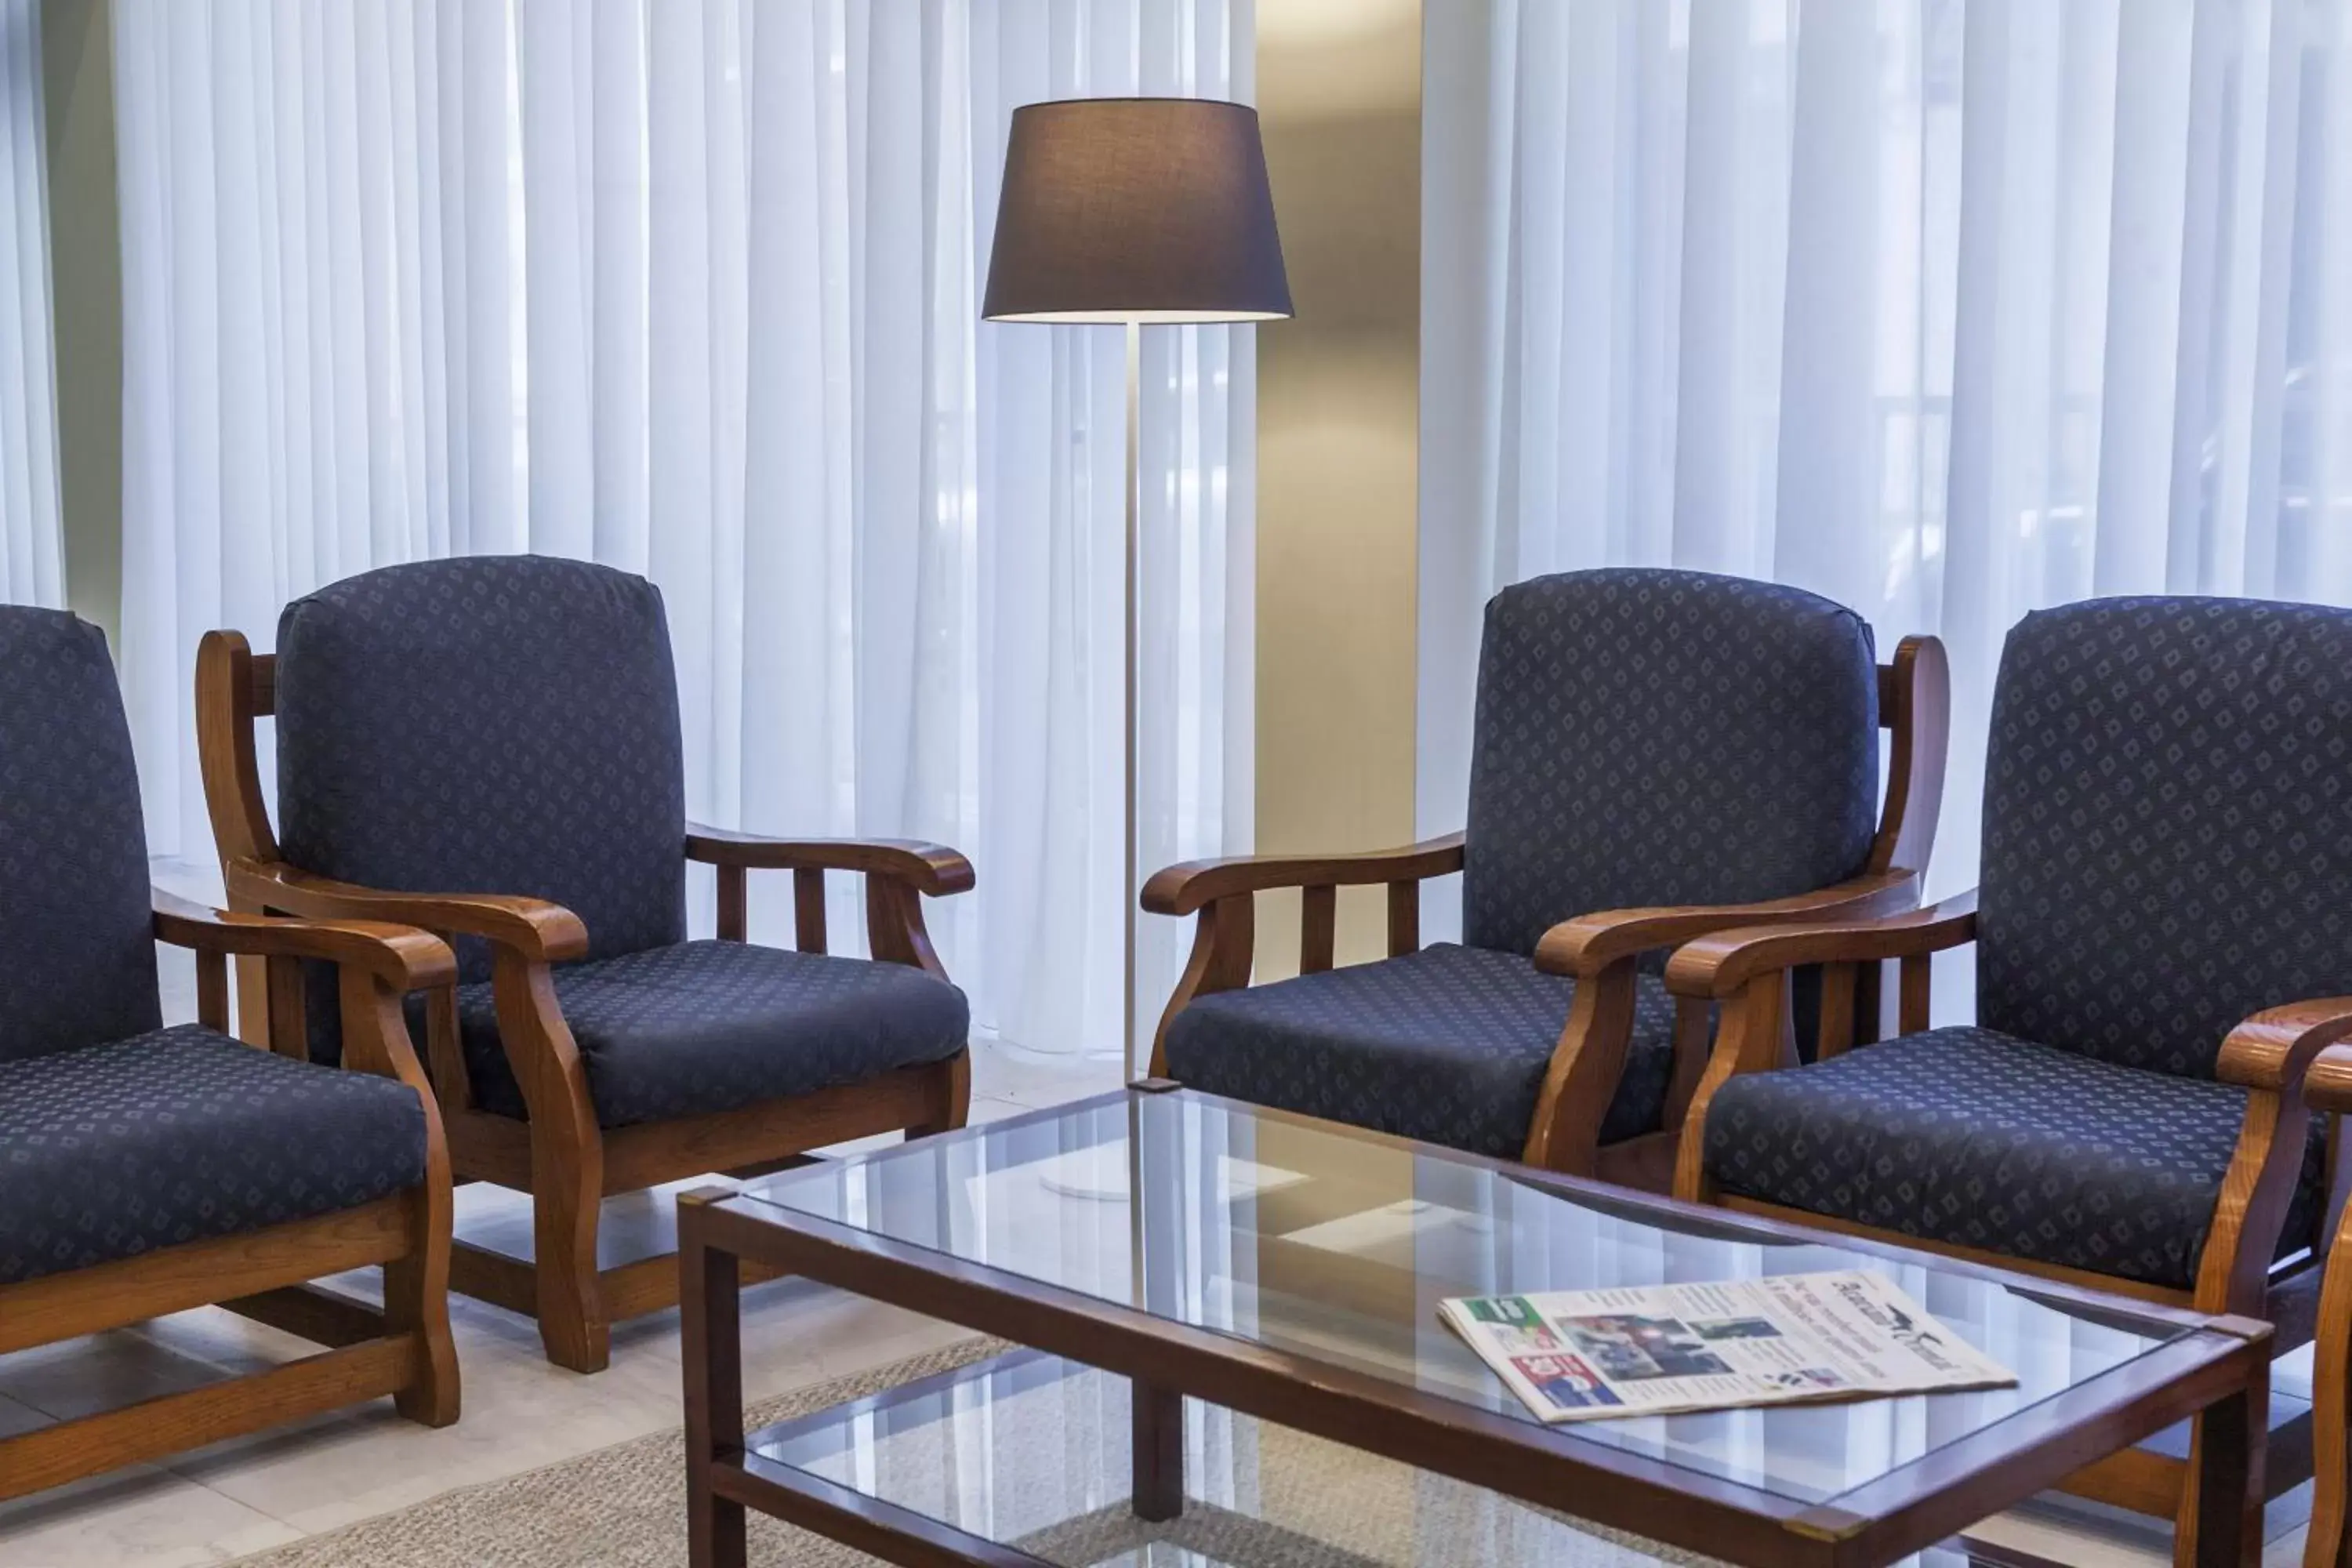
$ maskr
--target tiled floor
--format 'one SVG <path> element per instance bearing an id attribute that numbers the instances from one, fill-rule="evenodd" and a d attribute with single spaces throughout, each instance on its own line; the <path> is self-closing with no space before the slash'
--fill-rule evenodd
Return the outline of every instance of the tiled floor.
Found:
<path id="1" fill-rule="evenodd" d="M 680 1378 L 675 1312 L 616 1328 L 611 1369 L 584 1378 L 548 1366 L 529 1321 L 457 1297 L 452 1308 L 464 1375 L 465 1419 L 437 1433 L 399 1420 L 383 1403 L 0 1506 L 0 1568 L 170 1568 L 218 1563 L 464 1487 L 520 1472 L 677 1424 Z M 0 1436 L 302 1354 L 302 1342 L 209 1308 L 128 1330 L 0 1358 Z M 745 1301 L 746 1393 L 759 1399 L 934 1348 L 960 1337 L 961 1330 L 798 1280 L 756 1288 Z M 2139 1568 L 2169 1561 L 2166 1533 L 2136 1520 L 2078 1508 L 2037 1510 L 1993 1521 L 1984 1532 L 2005 1543 L 2077 1568 Z M 1120 1075 L 1115 1060 L 1053 1060 L 983 1047 L 975 1051 L 973 1120 L 991 1120 L 1114 1087 Z M 528 1222 L 517 1195 L 478 1186 L 459 1193 L 460 1228 L 482 1237 Z M 2289 1568 L 2299 1560 L 2303 1497 L 2281 1506 L 2267 1568 Z M 662 1197 L 644 1194 L 609 1205 L 607 1225 L 618 1234 L 649 1224 Z M 189 974 L 166 973 L 167 999 L 185 1016 Z M 2282 1366 L 2281 1386 L 2308 1384 L 2307 1354 Z"/>

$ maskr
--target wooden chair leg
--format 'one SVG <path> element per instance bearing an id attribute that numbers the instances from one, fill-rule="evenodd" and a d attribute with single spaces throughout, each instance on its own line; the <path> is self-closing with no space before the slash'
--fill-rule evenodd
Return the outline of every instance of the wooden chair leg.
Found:
<path id="1" fill-rule="evenodd" d="M 528 1110 L 534 1220 L 534 1305 L 546 1353 L 553 1363 L 582 1373 L 603 1371 L 610 1360 L 609 1314 L 598 1267 L 598 1237 L 604 1170 L 603 1139 L 579 1055 L 558 1004 L 549 966 L 501 947 L 494 954 L 493 992 L 502 1041 L 520 1083 Z"/>
<path id="2" fill-rule="evenodd" d="M 2313 1431 L 2315 1485 L 2305 1568 L 2352 1568 L 2352 1509 L 2347 1509 L 2347 1492 L 2352 1492 L 2352 1436 L 2347 1436 L 2347 1416 L 2352 1415 L 2352 1206 L 2347 1206 L 2334 1242 L 2318 1312 L 2318 1332 L 2314 1368 L 2315 1400 Z M 2352 1121 L 2338 1121 L 2337 1128 L 2352 1126 Z"/>
<path id="3" fill-rule="evenodd" d="M 446 1180 L 428 1183 L 412 1197 L 409 1253 L 383 1265 L 384 1318 L 388 1331 L 416 1333 L 424 1350 L 414 1378 L 394 1394 L 395 1407 L 404 1417 L 432 1427 L 446 1426 L 459 1418 L 460 1376 L 449 1322 L 447 1300 L 452 1226 L 450 1191 Z"/>
<path id="4" fill-rule="evenodd" d="M 583 1373 L 603 1371 L 610 1361 L 610 1326 L 597 1265 L 597 1243 L 601 1212 L 602 1146 L 593 1131 L 584 1140 L 535 1120 L 531 1123 L 537 1315 L 545 1352 L 553 1363 Z"/>
<path id="5" fill-rule="evenodd" d="M 935 1110 L 923 1122 L 907 1128 L 905 1136 L 909 1140 L 960 1129 L 967 1125 L 970 1100 L 970 1054 L 968 1048 L 936 1067 L 936 1089 Z"/>

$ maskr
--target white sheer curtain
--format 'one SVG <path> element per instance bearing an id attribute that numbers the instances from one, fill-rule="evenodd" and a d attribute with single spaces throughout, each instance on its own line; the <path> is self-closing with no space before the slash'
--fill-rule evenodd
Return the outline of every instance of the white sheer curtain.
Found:
<path id="1" fill-rule="evenodd" d="M 49 247 L 38 0 L 0 0 L 0 602 L 58 607 L 63 602 Z"/>
<path id="2" fill-rule="evenodd" d="M 1780 579 L 1842 599 L 1873 619 L 1883 653 L 1908 631 L 1939 632 L 1954 658 L 1954 750 L 1933 886 L 1946 891 L 1973 880 L 1987 704 L 2003 633 L 2027 609 L 2097 594 L 2190 592 L 2352 601 L 2352 3 L 2336 0 L 1464 0 L 1428 11 L 1420 805 L 1431 831 L 1460 826 L 1479 605 L 1495 588 L 1532 574 L 1612 563 L 1668 563 Z"/>
<path id="3" fill-rule="evenodd" d="M 1123 358 L 1118 330 L 982 326 L 977 308 L 1010 110 L 1034 98 L 1141 92 L 1247 98 L 1251 0 L 424 0 L 361 8 L 256 0 L 119 0 L 116 26 L 126 292 L 126 656 L 156 849 L 208 854 L 186 695 L 194 640 L 211 626 L 239 626 L 265 647 L 285 599 L 366 566 L 447 552 L 530 550 L 593 558 L 651 575 L 666 592 L 684 697 L 690 812 L 760 830 L 930 837 L 962 847 L 981 868 L 978 895 L 933 907 L 934 931 L 982 1027 L 1038 1049 L 1118 1047 Z M 1252 341 L 1247 328 L 1148 332 L 1145 366 L 1144 863 L 1245 847 L 1249 831 Z M 789 891 L 754 881 L 754 934 L 789 931 Z M 1175 952 L 1146 950 L 1145 994 L 1174 984 Z"/>

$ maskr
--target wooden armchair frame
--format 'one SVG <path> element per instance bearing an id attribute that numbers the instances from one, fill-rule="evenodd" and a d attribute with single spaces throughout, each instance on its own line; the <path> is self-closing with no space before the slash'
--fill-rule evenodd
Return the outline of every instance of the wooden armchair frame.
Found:
<path id="1" fill-rule="evenodd" d="M 2312 1422 L 2315 1487 L 2304 1568 L 2352 1568 L 2352 1507 L 2347 1503 L 2352 1489 L 2352 1208 L 2339 1207 L 2325 1218 L 2336 1227 L 2317 1311 Z M 2308 1005 L 2310 1026 L 2326 1030 L 2328 1043 L 2311 1057 L 2304 1080 L 2304 1100 L 2309 1110 L 2339 1118 L 2352 1114 L 2352 1047 L 2334 1043 L 2352 1037 L 2352 996 Z"/>
<path id="2" fill-rule="evenodd" d="M 254 955 L 270 962 L 327 961 L 338 966 L 347 1068 L 396 1079 L 416 1089 L 424 1106 L 427 1142 L 425 1177 L 419 1185 L 354 1208 L 247 1233 L 183 1244 L 81 1269 L 0 1285 L 0 1354 L 57 1342 L 215 1303 L 330 1348 L 273 1368 L 0 1439 L 0 1500 L 389 1394 L 403 1416 L 436 1427 L 459 1415 L 460 1383 L 446 1310 L 451 1238 L 451 1166 L 436 1105 L 402 1022 L 402 996 L 455 980 L 454 956 L 439 940 L 398 925 L 355 921 L 317 922 L 215 911 L 156 892 L 155 937 L 196 952 L 200 1022 L 226 1033 L 228 1024 L 227 957 Z M 309 1282 L 342 1271 L 380 1263 L 384 1270 L 382 1310 Z"/>
<path id="3" fill-rule="evenodd" d="M 1948 667 L 1939 639 L 1914 635 L 1878 670 L 1879 722 L 1891 735 L 1890 764 L 1880 823 L 1863 870 L 1848 881 L 1787 899 L 1750 904 L 1622 910 L 1580 915 L 1549 929 L 1533 959 L 1540 969 L 1577 978 L 1572 1009 L 1549 1065 L 1521 1157 L 1528 1164 L 1662 1190 L 1669 1184 L 1676 1138 L 1707 1057 L 1709 1008 L 1704 1002 L 1676 1006 L 1674 1071 L 1663 1131 L 1603 1147 L 1600 1129 L 1622 1078 L 1633 1022 L 1637 963 L 1643 954 L 1727 927 L 1872 915 L 1916 907 L 1938 822 L 1948 734 Z M 1153 875 L 1141 891 L 1142 908 L 1156 914 L 1200 916 L 1191 958 L 1155 1033 L 1150 1071 L 1167 1078 L 1165 1037 L 1175 1016 L 1200 995 L 1249 985 L 1254 954 L 1255 893 L 1276 889 L 1302 889 L 1301 973 L 1332 968 L 1338 887 L 1385 884 L 1389 956 L 1418 949 L 1421 882 L 1464 868 L 1464 835 L 1456 833 L 1397 850 L 1357 855 L 1232 858 L 1175 864 Z M 1847 965 L 1824 971 L 1822 1011 L 1842 1027 L 1875 1027 L 1876 973 Z"/>
<path id="4" fill-rule="evenodd" d="M 533 1194 L 534 1253 L 529 1261 L 460 1241 L 454 1246 L 450 1282 L 457 1290 L 538 1319 L 549 1359 L 573 1371 L 598 1372 L 610 1362 L 610 1323 L 674 1306 L 679 1285 L 671 1251 L 602 1268 L 598 1247 L 602 1198 L 713 1172 L 749 1176 L 782 1167 L 825 1145 L 897 1130 L 915 1137 L 963 1125 L 969 1108 L 969 1053 L 858 1083 L 721 1112 L 611 1129 L 599 1127 L 580 1052 L 556 1000 L 551 965 L 586 954 L 587 932 L 574 913 L 542 900 L 510 895 L 419 893 L 362 888 L 314 876 L 281 858 L 261 791 L 255 751 L 256 722 L 275 711 L 275 658 L 253 654 L 241 633 L 215 630 L 200 645 L 196 681 L 199 746 L 207 804 L 233 909 L 394 921 L 489 942 L 499 1031 L 530 1115 L 523 1121 L 476 1109 L 459 1038 L 454 988 L 436 994 L 428 1009 L 425 1062 L 446 1124 L 455 1175 Z M 717 868 L 719 937 L 746 940 L 748 871 L 772 868 L 793 872 L 798 950 L 826 952 L 824 877 L 828 870 L 864 873 L 871 954 L 945 976 L 925 929 L 920 900 L 969 890 L 974 873 L 962 855 L 937 845 L 886 840 L 782 840 L 690 826 L 679 853 Z M 292 1056 L 307 1056 L 299 964 L 278 957 L 241 960 L 239 1025 L 247 1038 Z"/>
<path id="5" fill-rule="evenodd" d="M 2245 1116 L 2221 1189 L 2192 1289 L 2182 1290 L 1925 1239 L 1724 1193 L 1706 1175 L 1705 1123 L 1716 1095 L 1731 1078 L 1793 1064 L 1786 983 L 1791 968 L 1819 964 L 1836 971 L 1893 961 L 1899 966 L 1898 1034 L 1911 1035 L 1929 1028 L 1932 956 L 1977 940 L 1976 892 L 1972 890 L 1930 907 L 1877 919 L 1716 931 L 1680 949 L 1668 964 L 1668 984 L 1680 1001 L 1720 1005 L 1721 1027 L 1682 1131 L 1674 1195 L 2109 1292 L 2220 1314 L 2263 1319 L 2273 1324 L 2274 1356 L 2311 1342 L 2318 1316 L 2326 1229 L 2316 1251 L 2273 1261 L 2300 1172 L 2308 1129 L 2307 1079 L 2324 1049 L 2352 1034 L 2352 998 L 2304 1001 L 2263 1011 L 2241 1022 L 2225 1037 L 2216 1077 L 2250 1091 Z M 2067 1489 L 2145 1513 L 2176 1514 L 2189 1462 L 2137 1448 L 2102 1461 L 2077 1475 Z M 2307 1413 L 2273 1431 L 2268 1485 L 2274 1497 L 2312 1475 L 2313 1419 Z M 1858 1041 L 1825 1011 L 1816 1053 L 1824 1059 L 1853 1047 Z M 2348 1175 L 2337 1123 L 2329 1127 L 2328 1166 L 2332 1191 Z M 2338 1289 L 2352 1312 L 2352 1282 Z"/>

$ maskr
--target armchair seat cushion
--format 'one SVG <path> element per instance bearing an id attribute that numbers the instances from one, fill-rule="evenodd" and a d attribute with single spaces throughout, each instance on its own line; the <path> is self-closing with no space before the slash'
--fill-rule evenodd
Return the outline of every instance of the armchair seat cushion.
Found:
<path id="1" fill-rule="evenodd" d="M 106 1263 L 184 1243 L 247 1232 L 353 1208 L 420 1184 L 427 1161 L 425 1116 L 415 1091 L 392 1079 L 295 1061 L 192 1024 L 19 1060 L 0 1060 L 0 1286 Z"/>
<path id="2" fill-rule="evenodd" d="M 2127 1068 L 1970 1026 L 1905 1037 L 1805 1067 L 1738 1077 L 1721 1086 L 1706 1115 L 1705 1157 L 1709 1175 L 1727 1192 L 1920 1238 L 2176 1289 L 2189 1289 L 2245 1110 L 2248 1092 L 2229 1085 Z M 2324 1139 L 2315 1121 L 2279 1249 L 2281 1257 L 2311 1245 L 2324 1193 Z"/>
<path id="3" fill-rule="evenodd" d="M 1166 1057 L 1171 1076 L 1196 1089 L 1488 1155 L 1517 1159 L 1523 1150 L 1546 1072 L 1569 1016 L 1575 982 L 1538 969 L 1524 953 L 1437 943 L 1405 955 L 1199 997 L 1178 1015 L 1167 1032 Z M 1637 976 L 1636 1013 L 1624 1073 L 1601 1128 L 1603 1144 L 1659 1129 L 1672 1074 L 1673 999 L 1655 975 Z"/>
<path id="4" fill-rule="evenodd" d="M 942 1061 L 966 1047 L 970 1013 L 962 993 L 950 983 L 910 966 L 717 941 L 693 941 L 559 966 L 552 972 L 555 995 L 580 1051 L 599 1123 L 607 1128 L 727 1110 L 838 1085 L 866 1081 L 898 1068 Z M 476 1102 L 485 1111 L 519 1118 L 527 1114 L 520 1089 L 499 1040 L 492 983 L 485 981 L 457 988 L 460 1030 Z"/>

